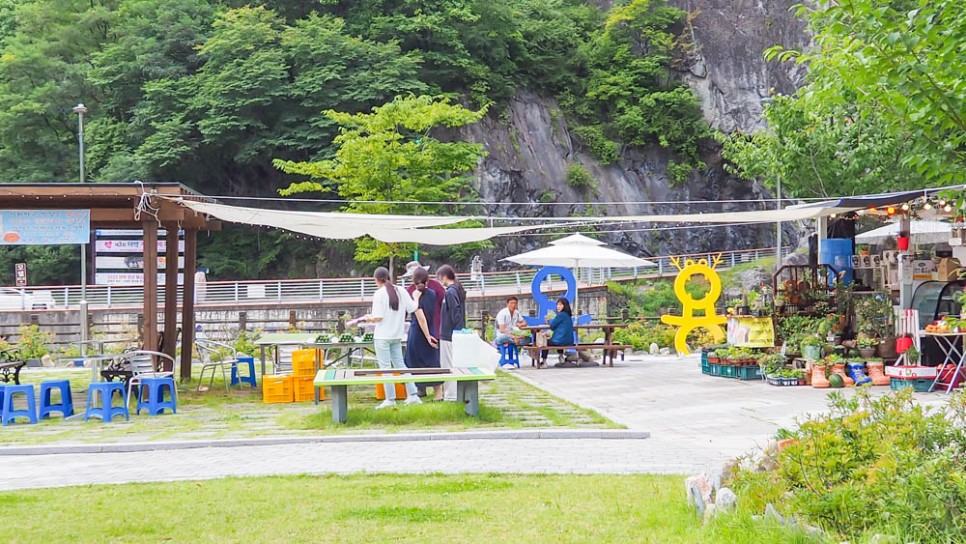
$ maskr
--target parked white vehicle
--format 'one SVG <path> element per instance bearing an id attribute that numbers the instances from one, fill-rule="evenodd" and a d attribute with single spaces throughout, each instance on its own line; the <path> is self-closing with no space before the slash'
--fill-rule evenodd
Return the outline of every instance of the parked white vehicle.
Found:
<path id="1" fill-rule="evenodd" d="M 35 291 L 31 292 L 20 289 L 8 287 L 0 287 L 0 311 L 21 310 L 53 309 L 56 305 L 51 292 L 49 291 Z"/>

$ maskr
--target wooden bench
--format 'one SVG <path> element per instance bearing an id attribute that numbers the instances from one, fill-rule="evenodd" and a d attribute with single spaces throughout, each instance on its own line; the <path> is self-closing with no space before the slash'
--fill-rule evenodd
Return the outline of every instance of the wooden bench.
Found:
<path id="1" fill-rule="evenodd" d="M 543 347 L 533 346 L 521 346 L 521 348 L 527 351 L 533 361 L 531 365 L 541 367 L 536 363 L 540 358 L 540 351 L 545 350 L 553 351 L 574 350 L 603 350 L 603 355 L 602 366 L 608 365 L 608 354 L 610 359 L 609 366 L 613 367 L 615 354 L 619 351 L 623 361 L 623 351 L 632 347 L 628 345 L 612 344 L 603 344 L 591 343 L 589 344 L 577 344 L 566 346 L 547 346 Z"/>
<path id="2" fill-rule="evenodd" d="M 457 382 L 457 400 L 465 405 L 465 413 L 470 416 L 477 416 L 479 411 L 478 381 L 495 380 L 495 374 L 476 367 L 445 369 L 427 368 L 405 369 L 325 369 L 318 372 L 313 382 L 315 387 L 330 387 L 332 402 L 332 419 L 338 423 L 345 423 L 347 418 L 347 385 L 364 385 L 410 383 Z M 407 375 L 393 375 L 394 372 L 405 372 Z"/>

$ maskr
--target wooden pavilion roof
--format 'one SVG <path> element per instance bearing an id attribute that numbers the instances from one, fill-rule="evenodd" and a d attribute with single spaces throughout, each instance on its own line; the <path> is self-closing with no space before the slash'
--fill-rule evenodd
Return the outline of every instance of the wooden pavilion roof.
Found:
<path id="1" fill-rule="evenodd" d="M 0 209 L 89 209 L 91 213 L 91 228 L 141 228 L 145 220 L 156 214 L 158 221 L 165 223 L 176 223 L 184 230 L 220 230 L 220 221 L 208 221 L 205 216 L 180 205 L 170 198 L 183 197 L 205 198 L 200 194 L 179 183 L 139 183 L 20 183 L 0 184 Z M 151 207 L 152 214 L 141 213 L 139 219 L 135 219 L 138 206 L 144 198 Z M 161 196 L 169 198 L 155 198 Z"/>

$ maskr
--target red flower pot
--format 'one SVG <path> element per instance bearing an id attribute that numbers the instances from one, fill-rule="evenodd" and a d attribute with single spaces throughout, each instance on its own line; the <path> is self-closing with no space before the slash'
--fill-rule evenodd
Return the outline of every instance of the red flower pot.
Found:
<path id="1" fill-rule="evenodd" d="M 905 237 L 899 236 L 901 237 L 897 237 L 897 246 L 899 250 L 905 251 L 909 249 L 909 245 L 910 237 Z"/>

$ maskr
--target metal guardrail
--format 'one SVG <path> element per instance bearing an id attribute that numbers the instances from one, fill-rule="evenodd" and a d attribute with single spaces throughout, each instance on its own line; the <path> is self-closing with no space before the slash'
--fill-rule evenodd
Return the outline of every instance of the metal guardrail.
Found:
<path id="1" fill-rule="evenodd" d="M 257 280 L 230 282 L 208 282 L 196 286 L 196 303 L 207 305 L 286 303 L 304 303 L 342 301 L 348 302 L 368 300 L 376 289 L 373 278 L 320 278 L 315 279 Z M 581 287 L 601 285 L 607 282 L 656 277 L 674 274 L 676 270 L 672 264 L 672 258 L 710 260 L 719 253 L 694 254 L 653 257 L 648 259 L 657 263 L 657 267 L 635 268 L 581 268 L 578 282 Z M 527 293 L 536 270 L 532 269 L 484 273 L 475 279 L 468 274 L 457 275 L 471 296 L 489 293 Z M 86 297 L 91 307 L 104 308 L 141 306 L 143 302 L 143 285 L 88 285 Z M 720 270 L 776 255 L 774 247 L 721 252 Z M 81 299 L 81 286 L 41 286 L 24 288 L 28 291 L 50 291 L 58 309 L 77 305 Z M 159 288 L 159 304 L 163 304 L 163 283 Z M 547 288 L 554 289 L 553 280 L 547 280 Z M 178 301 L 182 300 L 182 287 L 178 287 Z"/>

